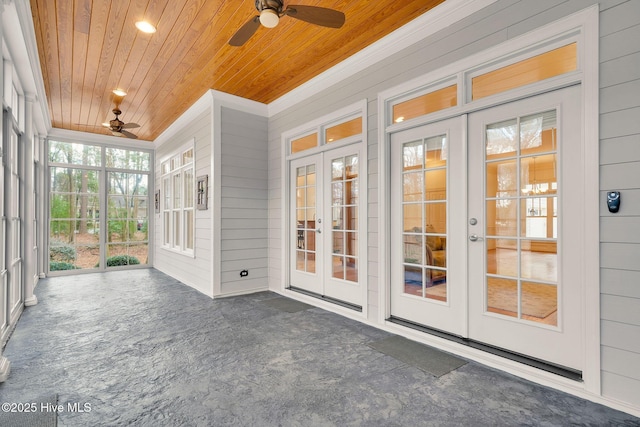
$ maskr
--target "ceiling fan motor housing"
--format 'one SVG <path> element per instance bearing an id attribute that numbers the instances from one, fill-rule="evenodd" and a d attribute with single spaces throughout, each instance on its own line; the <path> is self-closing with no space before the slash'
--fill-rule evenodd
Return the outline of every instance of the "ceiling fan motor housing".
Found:
<path id="1" fill-rule="evenodd" d="M 255 6 L 259 13 L 260 12 L 266 9 L 270 9 L 276 12 L 280 17 L 283 12 L 283 2 L 280 0 L 255 0 Z"/>
<path id="2" fill-rule="evenodd" d="M 116 108 L 115 107 L 112 111 L 115 115 L 116 116 L 112 121 L 111 119 L 109 123 L 110 125 L 110 130 L 114 132 L 120 132 L 122 129 L 123 124 L 124 126 L 124 122 L 120 121 L 118 116 L 122 113 L 120 109 Z"/>

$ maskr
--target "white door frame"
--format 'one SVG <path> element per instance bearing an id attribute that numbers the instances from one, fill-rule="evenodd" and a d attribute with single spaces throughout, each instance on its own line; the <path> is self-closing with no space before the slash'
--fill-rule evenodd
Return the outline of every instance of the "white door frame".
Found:
<path id="1" fill-rule="evenodd" d="M 369 223 L 368 206 L 368 176 L 369 172 L 368 161 L 367 114 L 367 99 L 355 103 L 282 133 L 280 138 L 281 158 L 281 164 L 280 239 L 282 243 L 280 251 L 280 282 L 274 290 L 291 298 L 309 303 L 354 319 L 362 320 L 368 318 L 368 255 L 366 250 L 362 252 L 360 259 L 359 274 L 364 278 L 361 291 L 362 309 L 358 311 L 327 301 L 309 296 L 289 289 L 291 281 L 290 268 L 290 253 L 296 249 L 291 246 L 290 225 L 291 189 L 290 162 L 298 158 L 354 144 L 360 145 L 361 160 L 359 164 L 360 170 L 359 194 L 362 220 L 362 229 L 360 235 L 360 247 L 368 248 Z M 325 145 L 323 132 L 326 127 L 357 116 L 362 117 L 362 133 Z M 294 154 L 290 153 L 290 140 L 316 131 L 319 133 L 320 142 L 318 147 L 313 148 Z"/>
<path id="2" fill-rule="evenodd" d="M 385 328 L 435 346 L 493 366 L 536 382 L 574 393 L 586 392 L 590 395 L 601 395 L 599 260 L 599 68 L 598 58 L 599 36 L 599 6 L 595 5 L 496 46 L 392 88 L 378 94 L 378 157 L 379 161 L 378 190 L 380 207 L 379 214 L 378 241 L 380 252 L 378 267 L 379 286 L 378 290 L 379 324 Z M 583 349 L 585 356 L 582 383 L 576 382 L 446 340 L 398 326 L 387 321 L 390 314 L 390 233 L 390 134 L 405 129 L 465 114 L 485 108 L 572 85 L 581 83 L 582 97 L 581 114 L 583 118 L 584 175 L 585 188 L 590 189 L 585 195 L 583 203 L 585 238 L 580 254 L 584 265 L 582 278 L 585 291 L 583 300 L 584 326 Z M 514 62 L 520 58 L 535 55 L 559 40 L 566 44 L 568 39 L 578 43 L 578 69 L 573 72 L 475 101 L 468 100 L 470 75 L 483 67 L 509 60 Z M 420 89 L 428 88 L 446 80 L 458 83 L 458 106 L 400 123 L 391 123 L 391 105 L 400 98 L 406 98 Z"/>

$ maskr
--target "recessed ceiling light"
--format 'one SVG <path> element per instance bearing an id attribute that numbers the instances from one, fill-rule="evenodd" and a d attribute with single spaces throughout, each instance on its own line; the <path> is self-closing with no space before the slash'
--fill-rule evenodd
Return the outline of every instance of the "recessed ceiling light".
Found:
<path id="1" fill-rule="evenodd" d="M 122 97 L 126 96 L 127 94 L 126 92 L 120 89 L 114 89 L 112 92 L 116 95 Z"/>
<path id="2" fill-rule="evenodd" d="M 155 33 L 156 29 L 153 25 L 146 21 L 139 21 L 135 23 L 135 26 L 141 31 L 147 33 Z"/>
<path id="3" fill-rule="evenodd" d="M 396 118 L 395 122 L 398 123 L 403 122 L 405 118 L 403 116 L 399 116 L 401 117 Z"/>

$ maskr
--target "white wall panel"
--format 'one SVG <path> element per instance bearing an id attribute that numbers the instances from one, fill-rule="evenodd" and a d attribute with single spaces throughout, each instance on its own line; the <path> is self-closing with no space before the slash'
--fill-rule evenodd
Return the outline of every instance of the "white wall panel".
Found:
<path id="1" fill-rule="evenodd" d="M 601 315 L 602 319 L 636 326 L 640 326 L 640 310 L 638 310 L 640 303 L 639 299 L 613 295 L 603 294 L 601 297 Z"/>
<path id="2" fill-rule="evenodd" d="M 604 371 L 602 375 L 602 391 L 604 395 L 624 403 L 630 404 L 640 408 L 640 393 L 637 392 L 640 381 L 632 378 Z"/>
<path id="3" fill-rule="evenodd" d="M 640 271 L 623 270 L 619 270 L 603 268 L 601 271 L 601 290 L 602 294 L 615 295 L 637 299 L 637 304 L 640 304 Z"/>
<path id="4" fill-rule="evenodd" d="M 230 108 L 222 107 L 221 116 L 221 196 L 220 265 L 221 295 L 230 295 L 267 289 L 268 229 L 268 194 L 267 181 L 268 177 L 267 132 L 267 118 Z M 247 277 L 240 277 L 240 271 L 246 269 L 250 273 Z"/>
<path id="5" fill-rule="evenodd" d="M 640 134 L 637 134 L 601 140 L 600 153 L 600 164 L 604 165 L 620 163 L 636 162 L 640 162 Z M 640 64 L 640 55 L 638 58 Z"/>
<path id="6" fill-rule="evenodd" d="M 212 235 L 211 228 L 211 214 L 209 210 L 204 211 L 196 210 L 195 215 L 196 219 L 195 228 L 194 256 L 180 254 L 162 247 L 162 215 L 154 213 L 155 225 L 155 240 L 154 267 L 159 270 L 175 278 L 207 295 L 212 296 L 211 270 L 213 262 L 211 248 Z M 156 164 L 156 176 L 155 183 L 156 189 L 161 189 L 160 172 L 160 163 L 168 156 L 175 153 L 175 151 L 191 140 L 195 139 L 195 172 L 196 176 L 210 173 L 211 163 L 212 135 L 211 110 L 206 110 L 200 114 L 169 140 L 157 148 L 155 156 Z"/>

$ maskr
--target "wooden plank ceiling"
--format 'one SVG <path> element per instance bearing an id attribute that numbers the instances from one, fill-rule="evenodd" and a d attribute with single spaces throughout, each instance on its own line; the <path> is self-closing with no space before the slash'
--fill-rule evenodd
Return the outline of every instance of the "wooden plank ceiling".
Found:
<path id="1" fill-rule="evenodd" d="M 346 24 L 340 29 L 324 28 L 285 16 L 274 29 L 259 28 L 255 35 L 241 47 L 230 47 L 227 42 L 242 25 L 257 14 L 254 0 L 120 0 L 103 1 L 82 0 L 30 0 L 45 87 L 53 126 L 57 128 L 111 134 L 101 124 L 113 118 L 114 89 L 119 88 L 128 92 L 120 104 L 121 121 L 138 123 L 141 127 L 130 130 L 143 140 L 152 141 L 210 88 L 260 102 L 269 103 L 429 10 L 445 0 L 400 0 L 382 1 L 360 0 L 296 0 L 291 3 L 337 9 L 346 15 Z M 138 31 L 133 23 L 143 19 L 157 26 L 156 34 L 146 34 Z"/>

